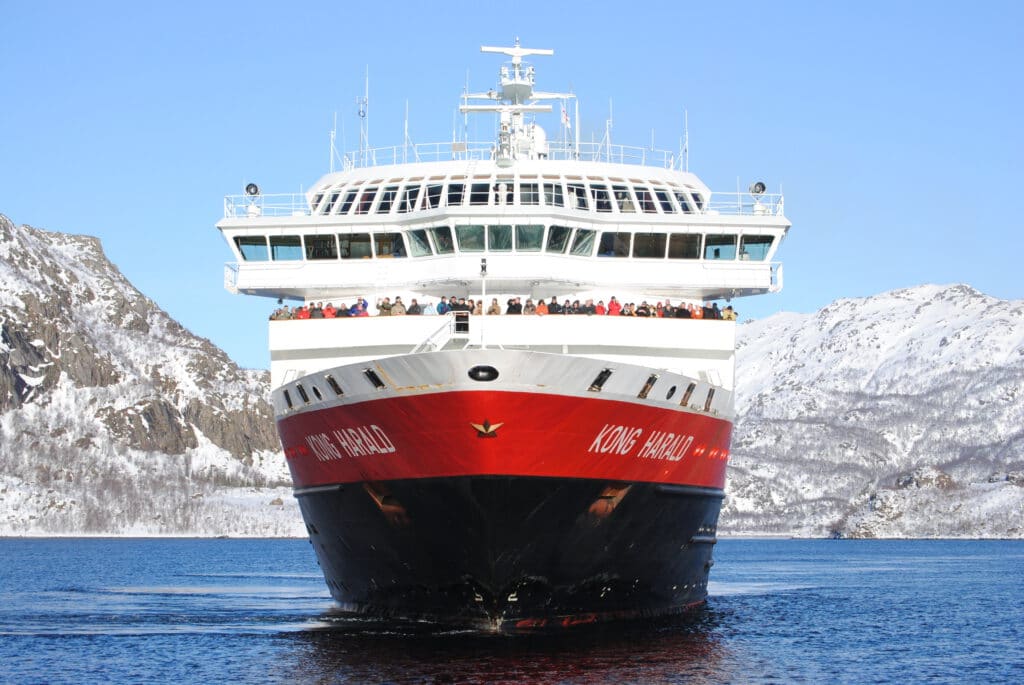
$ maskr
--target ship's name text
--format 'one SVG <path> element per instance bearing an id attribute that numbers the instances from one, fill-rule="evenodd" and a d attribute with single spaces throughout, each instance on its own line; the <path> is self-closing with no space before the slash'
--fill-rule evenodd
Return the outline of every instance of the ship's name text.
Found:
<path id="1" fill-rule="evenodd" d="M 317 433 L 306 436 L 305 441 L 318 460 L 323 461 L 337 460 L 346 457 L 358 457 L 374 454 L 386 454 L 396 452 L 396 448 L 384 430 L 375 424 L 350 428 L 342 428 L 333 430 L 328 433 Z"/>
<path id="2" fill-rule="evenodd" d="M 629 455 L 636 449 L 635 457 L 672 461 L 679 461 L 686 455 L 694 441 L 694 435 L 680 434 L 666 431 L 652 430 L 645 436 L 643 428 L 612 424 L 606 424 L 595 436 L 588 450 L 590 453 Z"/>

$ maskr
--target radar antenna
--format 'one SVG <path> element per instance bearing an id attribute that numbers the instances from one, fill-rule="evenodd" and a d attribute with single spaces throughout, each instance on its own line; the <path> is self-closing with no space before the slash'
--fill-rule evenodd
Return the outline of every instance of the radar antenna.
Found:
<path id="1" fill-rule="evenodd" d="M 534 91 L 535 70 L 533 66 L 522 61 L 523 57 L 531 55 L 554 55 L 554 49 L 522 48 L 517 36 L 513 47 L 481 46 L 481 52 L 503 54 L 512 58 L 500 67 L 499 89 L 492 88 L 485 92 L 464 94 L 460 111 L 464 113 L 475 112 L 498 112 L 500 124 L 494 156 L 499 166 L 510 166 L 514 160 L 523 156 L 530 158 L 545 158 L 548 153 L 547 135 L 536 123 L 526 124 L 523 115 L 528 112 L 551 112 L 553 107 L 549 104 L 541 104 L 536 101 L 575 98 L 575 94 L 543 92 Z M 487 104 L 469 104 L 470 99 L 487 101 Z"/>

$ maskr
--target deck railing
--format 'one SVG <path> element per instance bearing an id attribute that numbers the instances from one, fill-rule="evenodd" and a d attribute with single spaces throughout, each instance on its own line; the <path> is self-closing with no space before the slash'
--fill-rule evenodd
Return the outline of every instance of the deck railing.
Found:
<path id="1" fill-rule="evenodd" d="M 285 194 L 229 195 L 224 198 L 224 217 L 229 218 L 288 217 L 311 216 L 311 209 L 305 194 L 299 193 L 283 193 Z M 691 214 L 739 216 L 770 216 L 783 214 L 783 196 L 779 194 L 752 195 L 748 193 L 722 193 L 714 192 L 704 208 Z M 646 216 L 642 213 L 633 212 L 625 215 L 634 218 Z M 523 205 L 533 212 L 544 205 Z M 674 216 L 684 217 L 689 214 L 680 212 Z M 581 215 L 591 213 L 587 210 L 581 210 Z M 565 211 L 565 207 L 550 208 Z M 478 211 L 482 208 L 473 206 L 474 211 Z"/>
<path id="2" fill-rule="evenodd" d="M 495 145 L 494 141 L 482 142 L 457 141 L 451 142 L 412 144 L 382 147 L 346 152 L 342 157 L 343 166 L 345 170 L 363 167 L 424 162 L 432 162 L 458 160 L 488 160 L 495 157 Z M 647 147 L 631 146 L 598 142 L 581 142 L 577 145 L 574 141 L 548 140 L 545 145 L 546 151 L 538 158 L 562 161 L 582 161 L 640 165 L 681 170 L 680 155 L 674 152 Z"/>

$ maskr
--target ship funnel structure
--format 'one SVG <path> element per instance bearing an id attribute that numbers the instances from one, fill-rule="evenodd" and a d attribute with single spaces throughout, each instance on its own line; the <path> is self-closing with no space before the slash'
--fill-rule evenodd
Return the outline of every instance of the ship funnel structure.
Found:
<path id="1" fill-rule="evenodd" d="M 544 159 L 548 154 L 547 136 L 543 129 L 534 122 L 527 125 L 524 121 L 524 113 L 552 112 L 551 105 L 537 103 L 541 100 L 574 98 L 574 94 L 540 92 L 534 91 L 535 73 L 534 66 L 523 61 L 523 57 L 531 55 L 554 55 L 554 50 L 522 48 L 517 38 L 513 47 L 481 46 L 481 52 L 508 55 L 512 60 L 500 66 L 498 90 L 492 89 L 482 93 L 466 93 L 460 112 L 499 112 L 499 128 L 492 158 L 502 167 L 509 167 L 518 159 Z M 469 104 L 469 100 L 487 100 L 487 104 Z"/>

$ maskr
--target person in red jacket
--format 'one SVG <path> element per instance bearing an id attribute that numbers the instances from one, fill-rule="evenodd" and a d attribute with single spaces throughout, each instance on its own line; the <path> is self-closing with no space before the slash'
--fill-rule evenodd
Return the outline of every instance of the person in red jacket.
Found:
<path id="1" fill-rule="evenodd" d="M 622 307 L 621 305 L 615 296 L 612 296 L 608 306 L 607 315 L 614 316 L 621 315 Z"/>

